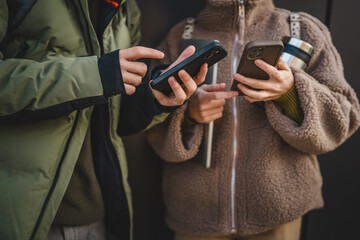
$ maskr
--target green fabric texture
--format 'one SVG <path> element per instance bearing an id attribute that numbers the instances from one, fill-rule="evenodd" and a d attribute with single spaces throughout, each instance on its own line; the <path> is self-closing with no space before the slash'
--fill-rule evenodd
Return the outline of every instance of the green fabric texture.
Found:
<path id="1" fill-rule="evenodd" d="M 87 0 L 51 0 L 38 0 L 15 31 L 9 33 L 3 52 L 0 51 L 0 116 L 7 116 L 23 110 L 40 110 L 74 100 L 102 96 L 103 90 L 97 64 L 101 49 L 87 9 Z M 25 123 L 14 123 L 0 124 L 0 235 L 2 239 L 29 239 L 34 232 L 34 239 L 45 239 L 70 180 L 88 128 L 93 107 L 82 109 L 56 119 Z M 131 32 L 127 29 L 125 11 L 120 8 L 106 28 L 102 39 L 105 53 L 139 44 L 140 36 L 139 20 L 140 14 L 135 1 L 129 0 L 132 9 Z M 110 137 L 117 154 L 121 168 L 124 185 L 132 219 L 131 191 L 127 181 L 127 167 L 124 146 L 116 131 L 120 110 L 120 94 L 109 98 L 110 130 Z M 0 42 L 4 38 L 7 26 L 8 16 L 6 0 L 0 0 Z M 24 46 L 30 47 L 21 58 L 15 58 Z M 155 117 L 151 125 L 163 120 L 166 114 Z M 33 232 L 39 219 L 38 230 Z M 46 199 L 51 190 L 50 198 Z"/>
<path id="2" fill-rule="evenodd" d="M 281 107 L 285 114 L 287 116 L 301 125 L 304 119 L 304 115 L 299 102 L 298 94 L 294 85 L 288 92 L 279 98 L 274 101 Z"/>
<path id="3" fill-rule="evenodd" d="M 91 224 L 105 219 L 105 208 L 102 196 L 101 188 L 95 173 L 91 148 L 91 132 L 89 127 L 83 144 L 74 170 L 70 181 L 54 220 L 53 224 L 78 226 Z"/>

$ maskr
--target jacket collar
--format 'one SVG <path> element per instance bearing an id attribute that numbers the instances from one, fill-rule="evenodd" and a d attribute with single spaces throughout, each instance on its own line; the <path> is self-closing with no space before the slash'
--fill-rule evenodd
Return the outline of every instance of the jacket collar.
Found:
<path id="1" fill-rule="evenodd" d="M 234 28 L 237 18 L 239 10 L 238 5 L 238 0 L 206 0 L 206 5 L 204 9 L 198 14 L 197 19 L 197 25 L 205 29 L 212 30 L 228 30 Z M 256 21 L 261 21 L 264 15 L 270 12 L 274 7 L 272 0 L 245 0 L 245 12 L 246 26 L 256 23 Z"/>

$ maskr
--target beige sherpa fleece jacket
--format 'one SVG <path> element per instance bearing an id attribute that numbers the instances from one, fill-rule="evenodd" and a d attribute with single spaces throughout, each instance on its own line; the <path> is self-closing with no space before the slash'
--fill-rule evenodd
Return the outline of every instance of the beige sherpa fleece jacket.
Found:
<path id="1" fill-rule="evenodd" d="M 323 203 L 321 192 L 322 180 L 316 155 L 332 151 L 346 140 L 360 125 L 360 106 L 355 93 L 344 78 L 343 67 L 340 56 L 332 43 L 328 30 L 320 21 L 305 13 L 301 13 L 302 39 L 314 45 L 315 51 L 306 71 L 293 69 L 295 83 L 304 117 L 303 123 L 299 125 L 285 115 L 277 104 L 271 101 L 266 103 L 265 110 L 250 103 L 241 97 L 237 97 L 235 103 L 227 99 L 222 118 L 215 121 L 214 137 L 211 169 L 204 169 L 196 160 L 203 134 L 203 125 L 199 124 L 186 128 L 182 128 L 186 105 L 173 112 L 166 122 L 151 129 L 148 133 L 148 140 L 159 156 L 168 162 L 164 169 L 163 189 L 166 206 L 166 220 L 169 226 L 177 232 L 193 235 L 219 236 L 234 233 L 245 235 L 258 233 L 298 218 L 310 210 L 322 207 Z M 238 11 L 236 0 L 207 0 L 207 6 L 197 17 L 194 38 L 205 39 L 218 39 L 228 52 L 228 56 L 219 63 L 218 82 L 226 82 L 228 91 L 232 81 L 232 62 L 234 58 L 234 37 L 238 28 L 236 24 Z M 289 36 L 289 11 L 275 8 L 271 0 L 254 0 L 246 3 L 245 29 L 240 28 L 244 36 L 243 42 L 240 41 L 239 50 L 236 54 L 240 56 L 244 46 L 249 41 L 259 39 L 280 39 L 284 36 Z M 160 48 L 167 54 L 166 63 L 173 62 L 180 53 L 181 37 L 184 27 L 184 21 L 173 28 Z M 237 118 L 234 120 L 234 106 L 237 110 Z M 238 142 L 234 147 L 234 138 Z"/>

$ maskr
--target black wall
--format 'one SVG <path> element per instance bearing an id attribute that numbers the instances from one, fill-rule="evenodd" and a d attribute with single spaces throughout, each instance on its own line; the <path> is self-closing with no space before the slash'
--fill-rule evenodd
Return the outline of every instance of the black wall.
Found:
<path id="1" fill-rule="evenodd" d="M 334 152 L 319 156 L 320 165 L 324 180 L 323 193 L 325 200 L 325 208 L 311 212 L 304 217 L 302 239 L 311 240 L 360 239 L 360 233 L 358 229 L 360 212 L 360 173 L 360 130 Z M 135 223 L 134 234 L 135 240 L 146 239 L 163 240 L 172 239 L 172 232 L 166 226 L 163 220 L 163 206 L 161 192 L 161 175 L 162 161 L 154 153 L 148 145 L 143 135 L 139 134 L 126 139 L 125 143 L 128 151 L 129 165 L 129 179 L 133 189 Z M 346 78 L 360 97 L 360 73 L 359 68 L 360 44 L 360 2 L 356 0 L 318 0 L 314 1 L 306 0 L 299 1 L 279 0 L 273 0 L 276 6 L 295 11 L 303 11 L 311 14 L 327 24 L 332 35 L 334 44 L 342 56 Z M 156 47 L 171 27 L 184 18 L 195 15 L 203 6 L 204 2 L 200 0 L 137 0 L 142 13 L 142 26 L 143 38 L 141 45 Z"/>
<path id="2" fill-rule="evenodd" d="M 360 189 L 360 130 L 346 142 L 336 150 L 330 153 L 319 156 L 320 165 L 324 180 L 323 193 L 325 201 L 325 206 L 323 209 L 310 212 L 305 218 L 304 224 L 305 224 L 303 239 L 311 240 L 360 239 L 360 233 L 358 229 L 360 222 L 359 218 L 360 212 L 360 194 L 357 193 Z M 356 0 L 350 0 L 344 1 L 338 0 L 296 1 L 276 0 L 275 3 L 279 6 L 296 11 L 305 11 L 315 16 L 325 23 L 327 23 L 333 39 L 334 44 L 340 53 L 344 64 L 345 74 L 348 81 L 356 91 L 358 96 L 360 96 L 360 73 L 358 65 L 359 61 L 360 49 L 359 45 L 360 41 L 360 17 L 359 12 L 360 6 L 360 2 Z"/>

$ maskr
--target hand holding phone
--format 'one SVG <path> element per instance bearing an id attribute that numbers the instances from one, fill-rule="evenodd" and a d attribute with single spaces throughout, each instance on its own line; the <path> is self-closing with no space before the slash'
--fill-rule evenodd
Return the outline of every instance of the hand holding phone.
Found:
<path id="1" fill-rule="evenodd" d="M 185 70 L 180 70 L 178 74 L 182 82 L 182 86 L 176 81 L 174 77 L 169 77 L 168 82 L 173 92 L 167 96 L 161 92 L 155 89 L 151 88 L 152 93 L 159 103 L 164 106 L 178 106 L 183 104 L 196 90 L 198 85 L 204 82 L 205 78 L 207 74 L 207 64 L 203 64 L 200 69 L 199 73 L 195 77 L 191 77 Z M 172 65 L 175 65 L 194 54 L 195 52 L 195 46 L 190 46 L 182 52 L 178 58 Z M 168 69 L 172 68 L 170 66 Z"/>
<path id="2" fill-rule="evenodd" d="M 182 82 L 179 76 L 179 72 L 182 70 L 186 71 L 193 78 L 199 71 L 201 67 L 204 63 L 207 63 L 209 68 L 210 67 L 225 57 L 227 53 L 221 46 L 218 41 L 213 41 L 195 53 L 191 56 L 170 69 L 155 79 L 151 83 L 151 87 L 167 95 L 171 94 L 172 90 L 168 82 L 169 77 L 173 77 L 181 84 Z"/>
<path id="3" fill-rule="evenodd" d="M 251 41 L 246 45 L 239 64 L 238 67 L 237 72 L 243 76 L 249 78 L 261 80 L 268 80 L 270 77 L 265 71 L 258 67 L 255 63 L 256 60 L 261 60 L 268 64 L 272 66 L 276 66 L 277 62 L 278 62 L 284 48 L 282 41 L 278 40 L 267 40 L 263 41 Z M 239 81 L 234 80 L 231 90 L 238 91 L 241 96 L 245 94 L 239 90 L 237 86 Z"/>
<path id="4" fill-rule="evenodd" d="M 289 91 L 294 84 L 294 76 L 289 66 L 279 57 L 283 48 L 282 41 L 264 41 L 251 42 L 242 56 L 242 60 L 239 65 L 238 73 L 234 75 L 234 79 L 232 89 L 240 91 L 248 101 L 253 102 L 276 100 Z M 248 62 L 245 65 L 244 62 Z M 255 50 L 253 49 L 255 45 Z"/>

